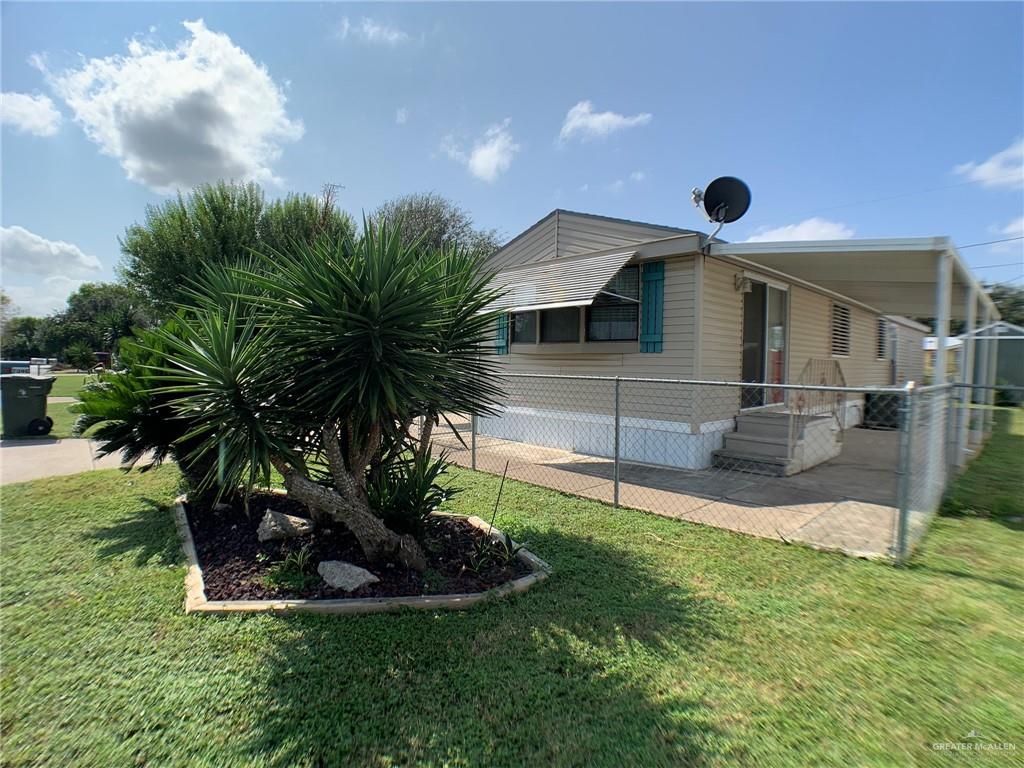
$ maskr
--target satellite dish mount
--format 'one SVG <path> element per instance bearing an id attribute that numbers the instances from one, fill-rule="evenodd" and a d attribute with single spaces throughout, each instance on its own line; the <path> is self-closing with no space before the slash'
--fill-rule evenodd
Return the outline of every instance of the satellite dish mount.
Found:
<path id="1" fill-rule="evenodd" d="M 704 190 L 694 187 L 690 193 L 694 206 L 702 207 L 707 220 L 718 225 L 708 238 L 709 242 L 714 238 L 726 223 L 731 223 L 742 217 L 748 210 L 751 200 L 751 194 L 748 186 L 741 180 L 735 177 L 725 176 L 714 179 Z"/>

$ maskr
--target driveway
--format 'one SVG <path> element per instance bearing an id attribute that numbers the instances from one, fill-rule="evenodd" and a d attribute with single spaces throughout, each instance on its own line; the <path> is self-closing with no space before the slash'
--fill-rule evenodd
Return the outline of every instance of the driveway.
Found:
<path id="1" fill-rule="evenodd" d="M 96 469 L 116 468 L 120 466 L 119 455 L 95 458 L 96 446 L 93 441 L 86 439 L 59 439 L 41 438 L 0 440 L 0 485 L 28 481 L 53 476 L 75 474 Z"/>

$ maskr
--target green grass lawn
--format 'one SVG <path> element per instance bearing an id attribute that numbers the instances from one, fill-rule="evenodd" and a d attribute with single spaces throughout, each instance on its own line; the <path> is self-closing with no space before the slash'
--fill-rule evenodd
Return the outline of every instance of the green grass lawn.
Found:
<path id="1" fill-rule="evenodd" d="M 68 373 L 57 374 L 50 396 L 72 397 L 76 397 L 80 389 L 83 387 L 87 380 L 94 377 L 90 374 Z"/>
<path id="2" fill-rule="evenodd" d="M 2 520 L 3 756 L 6 765 L 313 766 L 329 765 L 884 766 L 971 764 L 1018 765 L 1024 746 L 1024 569 L 1021 497 L 994 489 L 1021 475 L 1024 414 L 1017 410 L 952 493 L 958 515 L 939 517 L 910 566 L 898 568 L 771 542 L 603 505 L 514 482 L 507 483 L 497 523 L 554 565 L 553 578 L 528 593 L 469 611 L 359 616 L 185 616 L 182 612 L 184 568 L 168 506 L 179 480 L 173 466 L 142 475 L 106 471 L 4 487 Z M 466 491 L 449 502 L 454 511 L 479 513 L 494 502 L 498 478 L 460 470 Z M 934 742 L 962 741 L 974 729 L 989 741 L 1016 742 L 1017 753 L 955 755 L 933 751 Z"/>

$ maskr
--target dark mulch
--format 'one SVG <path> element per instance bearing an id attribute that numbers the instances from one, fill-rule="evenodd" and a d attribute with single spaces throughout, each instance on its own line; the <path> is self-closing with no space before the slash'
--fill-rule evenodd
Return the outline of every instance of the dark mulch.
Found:
<path id="1" fill-rule="evenodd" d="M 481 592 L 531 572 L 527 566 L 516 560 L 510 567 L 493 558 L 475 572 L 466 568 L 475 552 L 474 546 L 485 534 L 462 519 L 438 515 L 430 517 L 419 540 L 427 556 L 428 570 L 423 574 L 392 564 L 370 564 L 364 556 L 354 536 L 340 525 L 322 526 L 309 535 L 282 541 L 259 542 L 257 536 L 259 522 L 268 507 L 278 512 L 304 517 L 311 516 L 303 504 L 278 495 L 260 494 L 250 498 L 251 517 L 247 518 L 239 500 L 228 510 L 216 511 L 206 504 L 188 503 L 188 516 L 209 600 L 270 599 L 323 599 L 403 596 Z M 342 560 L 365 568 L 378 576 L 380 582 L 349 592 L 329 587 L 316 572 L 317 564 L 324 560 Z M 305 546 L 310 547 L 309 576 L 304 585 L 281 584 L 273 579 L 274 567 Z"/>

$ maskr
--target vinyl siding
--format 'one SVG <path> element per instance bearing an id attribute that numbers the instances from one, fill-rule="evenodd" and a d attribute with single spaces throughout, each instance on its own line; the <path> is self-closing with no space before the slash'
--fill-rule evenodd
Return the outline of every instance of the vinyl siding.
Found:
<path id="1" fill-rule="evenodd" d="M 540 345 L 540 351 L 529 351 L 529 346 L 513 345 L 510 354 L 496 358 L 503 369 L 517 373 L 541 373 L 563 375 L 657 378 L 693 378 L 695 316 L 694 256 L 671 258 L 665 261 L 663 348 L 662 353 L 642 353 L 634 351 L 590 352 L 590 344 Z M 513 380 L 510 386 L 521 405 L 573 412 L 611 413 L 611 382 L 585 382 L 558 380 Z M 620 400 L 623 415 L 642 418 L 689 421 L 691 413 L 686 398 L 679 396 L 679 386 L 621 383 Z M 638 345 L 632 344 L 628 348 L 638 350 Z"/>
<path id="2" fill-rule="evenodd" d="M 680 229 L 556 210 L 501 248 L 488 261 L 488 268 L 498 271 L 551 259 L 629 246 L 679 235 L 690 231 Z"/>
<path id="3" fill-rule="evenodd" d="M 895 360 L 895 385 L 902 385 L 911 380 L 920 383 L 924 381 L 924 359 L 923 340 L 927 334 L 923 331 L 905 326 L 898 323 L 892 323 L 896 347 L 894 356 Z"/>
<path id="4" fill-rule="evenodd" d="M 697 378 L 713 381 L 740 381 L 742 373 L 742 318 L 743 294 L 735 290 L 735 275 L 744 271 L 741 267 L 708 257 L 704 266 L 703 311 L 701 325 L 701 368 Z M 807 361 L 833 359 L 830 353 L 832 298 L 802 286 L 790 285 L 789 290 L 789 322 L 786 382 L 797 383 Z M 836 358 L 849 386 L 888 386 L 890 377 L 889 361 L 876 359 L 876 321 L 879 316 L 851 305 L 851 352 L 848 358 Z M 708 387 L 702 397 L 701 419 L 706 422 L 729 418 L 737 413 L 739 405 L 739 390 Z"/>

